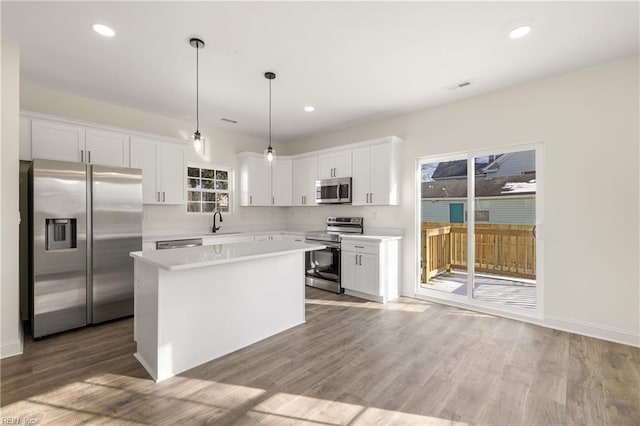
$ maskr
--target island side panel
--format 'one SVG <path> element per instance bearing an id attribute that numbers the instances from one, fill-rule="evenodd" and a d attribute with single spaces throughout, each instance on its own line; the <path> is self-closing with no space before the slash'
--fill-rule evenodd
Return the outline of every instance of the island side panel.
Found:
<path id="1" fill-rule="evenodd" d="M 305 322 L 304 253 L 298 252 L 251 260 L 177 271 L 159 270 L 158 316 L 159 320 L 158 337 L 158 381 L 162 380 Z"/>
<path id="2" fill-rule="evenodd" d="M 157 377 L 158 320 L 158 271 L 155 267 L 140 261 L 134 259 L 134 339 L 137 344 L 137 351 L 134 355 L 152 377 L 155 381 Z"/>

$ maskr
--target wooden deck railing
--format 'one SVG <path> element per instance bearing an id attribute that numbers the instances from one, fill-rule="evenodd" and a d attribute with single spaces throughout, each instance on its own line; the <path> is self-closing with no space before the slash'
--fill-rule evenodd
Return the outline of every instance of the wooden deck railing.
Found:
<path id="1" fill-rule="evenodd" d="M 475 271 L 520 278 L 535 279 L 536 267 L 534 225 L 476 224 L 475 235 Z M 422 281 L 426 282 L 433 277 L 443 272 L 453 269 L 467 269 L 467 225 L 459 223 L 422 222 L 421 254 L 422 268 Z"/>

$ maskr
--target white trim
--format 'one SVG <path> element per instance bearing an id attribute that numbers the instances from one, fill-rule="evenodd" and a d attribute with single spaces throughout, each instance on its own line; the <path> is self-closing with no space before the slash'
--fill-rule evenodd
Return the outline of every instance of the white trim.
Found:
<path id="1" fill-rule="evenodd" d="M 229 196 L 229 210 L 224 215 L 233 215 L 235 211 L 234 205 L 235 193 L 235 169 L 229 166 L 215 165 L 206 163 L 192 162 L 187 162 L 185 168 L 185 207 L 187 215 L 212 215 L 214 212 L 188 212 L 188 202 L 189 204 L 188 195 L 189 191 L 196 192 L 227 193 Z M 187 186 L 188 179 L 193 178 L 188 175 L 188 169 L 189 167 L 193 168 L 224 171 L 228 173 L 228 190 L 220 190 L 200 191 L 204 188 L 196 188 L 192 189 Z"/>
<path id="2" fill-rule="evenodd" d="M 640 334 L 632 331 L 576 320 L 565 319 L 557 316 L 549 315 L 544 318 L 539 318 L 523 315 L 518 312 L 505 311 L 496 309 L 485 305 L 469 304 L 462 300 L 455 300 L 443 297 L 442 298 L 421 294 L 407 295 L 407 296 L 440 304 L 488 314 L 528 323 L 544 327 L 595 338 L 636 347 L 640 347 Z"/>
<path id="3" fill-rule="evenodd" d="M 416 295 L 430 299 L 447 301 L 445 303 L 461 304 L 472 309 L 485 309 L 495 314 L 518 318 L 530 318 L 539 320 L 543 318 L 544 285 L 543 274 L 544 265 L 543 260 L 543 242 L 542 237 L 544 185 L 543 168 L 543 156 L 544 142 L 536 141 L 507 146 L 453 153 L 449 155 L 422 156 L 416 159 L 415 200 L 415 247 L 418 258 L 421 251 L 421 205 L 423 201 L 421 191 L 421 165 L 426 163 L 448 161 L 467 160 L 467 171 L 474 170 L 474 157 L 490 155 L 497 152 L 502 154 L 530 150 L 534 150 L 536 154 L 536 180 L 537 184 L 535 197 L 536 203 L 536 222 L 538 238 L 536 244 L 536 309 L 530 314 L 521 308 L 516 308 L 483 302 L 473 298 L 473 290 L 475 286 L 475 236 L 472 232 L 472 238 L 467 238 L 467 259 L 468 271 L 467 292 L 466 296 L 443 294 L 435 290 L 426 289 L 421 286 L 421 273 L 420 262 L 416 262 L 416 271 L 414 289 Z M 467 173 L 467 197 L 456 199 L 460 201 L 465 201 L 467 205 L 467 225 L 469 230 L 475 229 L 475 203 L 468 200 L 475 200 L 475 173 Z"/>
<path id="4" fill-rule="evenodd" d="M 22 339 L 15 339 L 15 340 L 3 343 L 0 346 L 0 359 L 2 359 L 23 354 L 23 343 Z"/>
<path id="5" fill-rule="evenodd" d="M 482 196 L 477 198 L 481 200 L 494 200 L 517 199 L 533 199 L 537 197 L 534 195 L 523 195 L 514 195 L 492 196 Z M 421 198 L 421 201 L 447 201 L 466 202 L 468 198 L 464 197 L 442 197 L 440 198 Z"/>
<path id="6" fill-rule="evenodd" d="M 587 336 L 632 346 L 640 347 L 640 333 L 634 333 L 633 331 L 610 327 L 584 321 L 568 319 L 553 315 L 547 315 L 544 319 L 543 326 L 550 328 Z"/>

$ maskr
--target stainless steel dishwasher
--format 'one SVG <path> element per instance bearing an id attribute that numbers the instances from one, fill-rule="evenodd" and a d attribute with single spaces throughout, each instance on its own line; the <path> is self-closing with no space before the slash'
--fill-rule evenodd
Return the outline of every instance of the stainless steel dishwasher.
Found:
<path id="1" fill-rule="evenodd" d="M 202 246 L 203 242 L 202 238 L 195 238 L 191 239 L 182 239 L 174 240 L 156 241 L 156 249 L 158 250 L 178 248 L 182 248 Z"/>

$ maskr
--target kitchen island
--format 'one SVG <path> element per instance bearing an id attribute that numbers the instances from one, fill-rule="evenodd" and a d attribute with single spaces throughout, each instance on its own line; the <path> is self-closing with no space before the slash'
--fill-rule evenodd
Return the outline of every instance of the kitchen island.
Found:
<path id="1" fill-rule="evenodd" d="M 227 244 L 156 251 L 132 252 L 134 263 L 135 302 L 134 307 L 134 339 L 137 344 L 137 351 L 134 355 L 156 382 L 160 381 L 305 322 L 304 252 L 324 249 L 324 246 L 291 241 L 264 241 L 262 242 Z"/>

